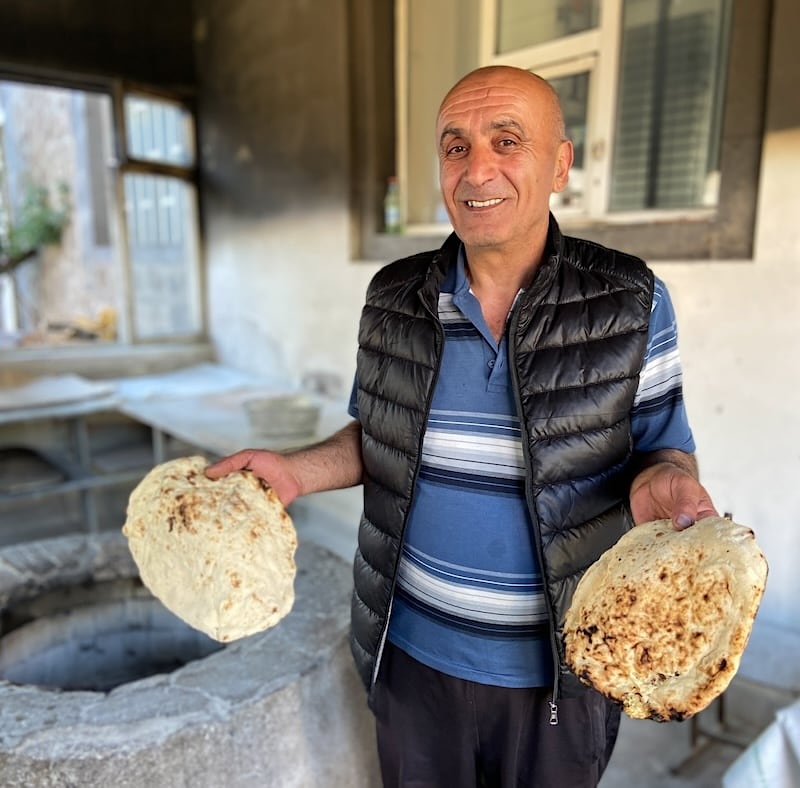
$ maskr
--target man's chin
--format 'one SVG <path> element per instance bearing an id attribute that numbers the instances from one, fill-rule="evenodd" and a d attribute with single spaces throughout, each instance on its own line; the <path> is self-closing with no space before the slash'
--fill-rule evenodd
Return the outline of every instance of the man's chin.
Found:
<path id="1" fill-rule="evenodd" d="M 485 230 L 477 231 L 473 228 L 466 228 L 461 231 L 457 226 L 454 230 L 466 247 L 483 250 L 501 249 L 508 239 L 502 234 Z"/>

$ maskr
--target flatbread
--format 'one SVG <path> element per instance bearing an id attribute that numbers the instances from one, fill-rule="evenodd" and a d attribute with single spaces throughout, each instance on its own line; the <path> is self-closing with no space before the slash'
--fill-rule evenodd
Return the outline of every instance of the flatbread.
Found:
<path id="1" fill-rule="evenodd" d="M 662 721 L 687 719 L 704 708 L 727 687 L 739 666 L 766 583 L 767 563 L 750 528 L 719 517 L 709 517 L 682 531 L 676 531 L 668 519 L 635 526 L 586 571 L 578 585 L 565 619 L 566 662 L 581 680 L 622 705 L 629 717 Z"/>
<path id="2" fill-rule="evenodd" d="M 175 615 L 219 642 L 229 642 L 273 626 L 290 611 L 294 601 L 295 555 L 297 539 L 293 523 L 273 490 L 248 471 L 238 471 L 213 482 L 203 474 L 208 462 L 201 456 L 179 458 L 154 467 L 131 493 L 123 530 L 145 586 Z"/>

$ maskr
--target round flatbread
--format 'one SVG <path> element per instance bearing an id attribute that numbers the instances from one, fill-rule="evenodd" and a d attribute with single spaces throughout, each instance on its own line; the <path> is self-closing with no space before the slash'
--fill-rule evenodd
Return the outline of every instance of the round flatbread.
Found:
<path id="1" fill-rule="evenodd" d="M 620 704 L 630 717 L 663 721 L 687 719 L 704 708 L 727 687 L 738 668 L 765 586 L 768 566 L 751 529 L 719 517 L 709 517 L 682 531 L 676 531 L 668 519 L 635 526 L 586 571 L 577 587 L 565 619 L 565 655 L 570 668 L 584 682 Z"/>
<path id="2" fill-rule="evenodd" d="M 295 555 L 297 539 L 293 523 L 273 490 L 248 471 L 238 471 L 212 482 L 203 474 L 208 462 L 201 456 L 179 458 L 154 467 L 131 493 L 123 530 L 145 586 L 170 610 L 193 627 L 224 643 L 272 627 L 290 611 L 294 601 Z"/>

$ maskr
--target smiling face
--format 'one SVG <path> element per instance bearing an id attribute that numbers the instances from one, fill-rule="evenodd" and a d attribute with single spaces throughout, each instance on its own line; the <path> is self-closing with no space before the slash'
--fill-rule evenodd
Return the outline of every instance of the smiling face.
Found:
<path id="1" fill-rule="evenodd" d="M 556 95 L 547 83 L 528 71 L 503 66 L 480 69 L 468 75 L 453 87 L 442 102 L 437 119 L 437 133 L 441 192 L 453 226 L 469 252 L 490 251 L 519 255 L 530 249 L 542 249 L 547 232 L 550 194 L 566 188 L 573 154 L 571 142 L 563 140 L 563 122 Z"/>

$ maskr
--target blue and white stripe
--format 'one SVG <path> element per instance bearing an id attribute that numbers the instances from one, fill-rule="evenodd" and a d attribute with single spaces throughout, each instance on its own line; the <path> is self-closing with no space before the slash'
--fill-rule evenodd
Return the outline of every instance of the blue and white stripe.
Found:
<path id="1" fill-rule="evenodd" d="M 683 381 L 676 322 L 670 298 L 663 282 L 656 277 L 647 350 L 632 411 L 632 427 L 634 435 L 642 443 L 642 438 L 660 433 L 661 445 L 654 445 L 643 450 L 651 450 L 668 447 L 678 429 L 681 433 L 680 443 L 671 447 L 694 451 L 693 443 L 686 440 L 688 425 L 683 417 Z"/>
<path id="2" fill-rule="evenodd" d="M 432 483 L 467 488 L 473 491 L 495 494 L 521 494 L 525 472 L 518 418 L 508 416 L 455 411 L 433 410 L 429 420 L 429 428 L 424 437 L 420 477 Z"/>
<path id="3" fill-rule="evenodd" d="M 482 571 L 438 559 L 410 546 L 405 551 L 398 578 L 398 592 L 420 612 L 447 626 L 485 634 L 520 637 L 540 634 L 547 625 L 547 613 L 542 592 L 541 578 L 531 574 Z"/>

